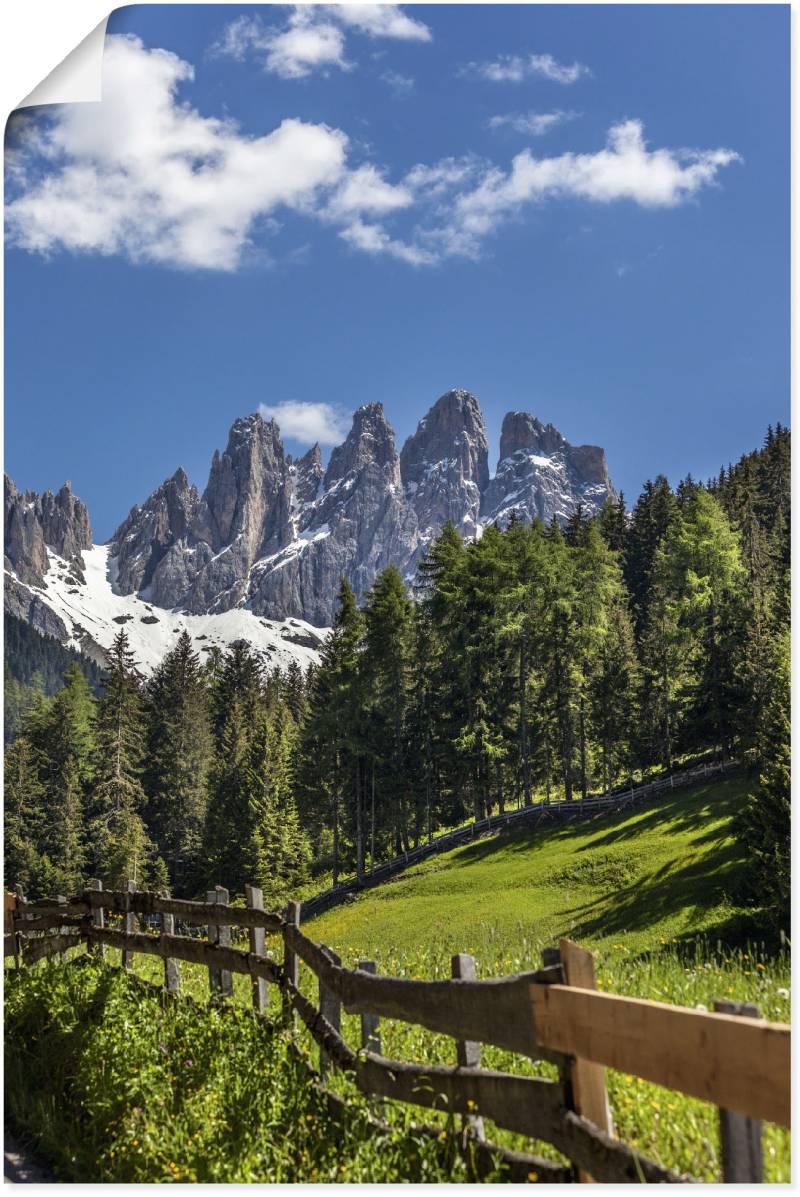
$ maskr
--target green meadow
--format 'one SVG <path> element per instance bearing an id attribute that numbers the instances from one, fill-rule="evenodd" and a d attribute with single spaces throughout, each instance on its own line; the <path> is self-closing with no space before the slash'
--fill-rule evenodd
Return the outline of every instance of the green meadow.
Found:
<path id="1" fill-rule="evenodd" d="M 594 951 L 599 987 L 609 991 L 710 1009 L 717 997 L 756 1002 L 768 1019 L 790 1021 L 789 946 L 766 939 L 738 901 L 744 863 L 743 850 L 731 834 L 731 821 L 745 794 L 745 779 L 735 777 L 672 795 L 648 809 L 486 839 L 436 858 L 304 925 L 305 933 L 337 950 L 346 966 L 373 959 L 382 973 L 430 979 L 450 976 L 451 954 L 462 950 L 475 956 L 480 977 L 498 976 L 538 968 L 542 949 L 566 935 Z M 65 1178 L 108 1180 L 465 1180 L 464 1167 L 441 1147 L 416 1137 L 408 1120 L 448 1123 L 446 1114 L 386 1106 L 393 1132 L 376 1141 L 364 1132 L 367 1104 L 344 1075 L 331 1074 L 329 1084 L 349 1101 L 347 1123 L 334 1127 L 287 1047 L 285 1031 L 274 1036 L 241 1009 L 251 1001 L 248 979 L 234 976 L 233 1018 L 211 1007 L 209 1024 L 189 1002 L 166 1007 L 125 978 L 91 966 L 65 970 L 55 962 L 10 979 L 7 1076 L 13 1082 L 9 1106 L 16 1128 L 33 1140 Z M 721 1178 L 717 1111 L 704 1103 L 610 1071 L 607 1081 L 617 1135 L 664 1164 L 708 1182 Z M 395 1058 L 445 1064 L 456 1062 L 453 1040 L 398 1021 L 382 1021 L 383 1053 Z M 790 1180 L 789 1133 L 769 1125 L 765 1129 L 765 1172 L 768 1181 Z M 553 1075 L 550 1067 L 485 1046 L 483 1064 L 523 1074 Z M 560 1159 L 549 1145 L 522 1139 L 489 1124 L 488 1135 L 503 1145 Z M 204 969 L 181 965 L 182 990 L 205 1002 L 209 981 Z M 134 972 L 151 981 L 162 980 L 162 962 L 138 955 Z M 343 1034 L 353 1046 L 359 1044 L 359 1018 L 343 1015 Z M 300 1032 L 301 1050 L 315 1063 L 317 1051 L 306 1032 Z M 301 985 L 315 999 L 316 981 L 301 965 Z M 99 1120 L 87 1140 L 85 1110 Z M 270 1011 L 278 1014 L 278 994 L 271 986 Z M 268 937 L 268 949 L 280 957 L 279 940 Z M 242 1110 L 251 1132 L 240 1132 Z"/>

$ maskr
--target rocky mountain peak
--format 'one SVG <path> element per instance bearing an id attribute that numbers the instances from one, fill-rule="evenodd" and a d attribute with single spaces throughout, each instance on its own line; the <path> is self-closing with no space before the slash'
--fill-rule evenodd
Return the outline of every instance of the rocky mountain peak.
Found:
<path id="1" fill-rule="evenodd" d="M 91 547 L 92 536 L 87 509 L 80 499 L 73 495 L 70 483 L 65 483 L 55 495 L 49 490 L 40 495 L 31 490 L 21 494 L 9 476 L 4 477 L 4 535 L 6 560 L 21 581 L 29 585 L 42 586 L 48 567 L 47 548 L 75 565 L 76 569 L 83 569 L 82 551 Z"/>
<path id="2" fill-rule="evenodd" d="M 295 505 L 306 505 L 312 502 L 318 495 L 321 483 L 325 473 L 322 461 L 320 446 L 317 442 L 308 452 L 295 461 L 291 462 L 294 472 L 294 497 Z"/>
<path id="3" fill-rule="evenodd" d="M 546 455 L 560 451 L 567 443 L 562 434 L 551 424 L 544 424 L 529 412 L 514 411 L 506 414 L 502 423 L 500 446 L 500 461 L 511 457 L 517 451 Z"/>
<path id="4" fill-rule="evenodd" d="M 500 458 L 496 474 L 482 494 L 481 516 L 482 522 L 506 524 L 512 513 L 525 520 L 541 519 L 548 523 L 554 516 L 563 523 L 581 503 L 589 513 L 600 508 L 606 499 L 615 493 L 610 483 L 604 450 L 596 445 L 572 446 L 553 424 L 544 424 L 529 412 L 513 411 L 505 416 L 501 431 Z"/>
<path id="5" fill-rule="evenodd" d="M 376 466 L 382 469 L 390 476 L 392 484 L 399 485 L 400 475 L 394 432 L 386 419 L 382 402 L 374 402 L 365 405 L 354 411 L 352 427 L 344 443 L 332 451 L 324 480 L 325 490 L 330 489 L 333 484 L 351 474 L 356 474 L 368 466 Z"/>
<path id="6" fill-rule="evenodd" d="M 449 519 L 468 537 L 476 534 L 481 492 L 489 481 L 488 444 L 483 414 L 475 397 L 465 390 L 453 389 L 440 397 L 404 444 L 400 458 L 401 474 L 406 497 L 416 514 L 421 533 L 421 548 L 437 535 Z"/>

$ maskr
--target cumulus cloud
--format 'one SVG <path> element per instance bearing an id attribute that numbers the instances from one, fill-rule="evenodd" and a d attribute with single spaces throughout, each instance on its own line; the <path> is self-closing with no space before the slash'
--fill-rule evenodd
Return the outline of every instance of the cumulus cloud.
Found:
<path id="1" fill-rule="evenodd" d="M 325 12 L 329 12 L 344 24 L 371 36 L 427 42 L 432 40 L 430 29 L 422 22 L 408 16 L 397 4 L 343 4 L 339 5 L 323 6 Z"/>
<path id="2" fill-rule="evenodd" d="M 513 55 L 501 55 L 495 60 L 481 63 L 473 62 L 461 70 L 463 74 L 476 75 L 492 82 L 520 82 L 532 76 L 537 76 L 566 85 L 575 83 L 581 78 L 591 74 L 590 68 L 576 61 L 569 65 L 560 63 L 550 54 L 528 54 L 527 56 Z"/>
<path id="3" fill-rule="evenodd" d="M 416 164 L 398 177 L 379 164 L 352 161 L 353 147 L 343 130 L 290 118 L 262 136 L 245 135 L 234 121 L 204 116 L 179 97 L 180 86 L 193 78 L 192 66 L 166 50 L 146 49 L 138 38 L 128 35 L 107 38 L 102 103 L 58 105 L 41 118 L 10 127 L 14 168 L 8 173 L 7 238 L 12 245 L 45 255 L 60 251 L 89 252 L 176 267 L 233 270 L 248 260 L 262 259 L 265 233 L 277 238 L 284 214 L 293 212 L 340 237 L 352 250 L 425 268 L 455 256 L 480 257 L 486 239 L 528 206 L 567 197 L 598 204 L 625 200 L 647 207 L 675 207 L 716 182 L 721 169 L 739 158 L 731 149 L 650 149 L 639 121 L 628 120 L 610 128 L 605 146 L 593 153 L 537 157 L 527 147 L 504 168 L 473 154 Z"/>
<path id="4" fill-rule="evenodd" d="M 516 132 L 532 136 L 543 136 L 554 128 L 578 117 L 579 113 L 573 111 L 555 110 L 550 112 L 540 113 L 534 112 L 501 114 L 493 116 L 488 120 L 487 125 L 492 130 L 506 127 Z"/>
<path id="5" fill-rule="evenodd" d="M 350 71 L 353 65 L 345 56 L 345 33 L 355 31 L 373 38 L 431 41 L 430 30 L 422 22 L 412 19 L 398 5 L 326 5 L 292 5 L 284 25 L 268 25 L 258 16 L 242 15 L 229 24 L 213 48 L 214 53 L 242 61 L 251 53 L 260 58 L 265 70 L 287 79 L 303 78 L 318 69 L 333 68 Z"/>
<path id="6" fill-rule="evenodd" d="M 259 413 L 266 419 L 275 419 L 284 435 L 305 444 L 338 445 L 346 438 L 349 426 L 346 414 L 336 407 L 324 402 L 285 401 L 275 405 L 260 404 Z"/>
<path id="7" fill-rule="evenodd" d="M 344 173 L 348 139 L 343 132 L 289 118 L 263 137 L 245 137 L 233 122 L 201 116 L 196 110 L 175 100 L 178 85 L 194 77 L 192 67 L 169 51 L 145 49 L 138 38 L 128 35 L 107 38 L 104 60 L 103 103 L 59 105 L 35 148 L 46 170 L 27 184 L 6 206 L 6 228 L 13 244 L 45 254 L 57 249 L 126 255 L 134 261 L 148 260 L 176 266 L 234 269 L 240 264 L 254 225 L 282 208 L 304 211 L 314 207 L 319 190 L 337 184 Z"/>

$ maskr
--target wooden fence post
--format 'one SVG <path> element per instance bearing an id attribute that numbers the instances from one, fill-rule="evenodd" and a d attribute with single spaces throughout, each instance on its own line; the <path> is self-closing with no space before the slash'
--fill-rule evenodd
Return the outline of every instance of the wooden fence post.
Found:
<path id="1" fill-rule="evenodd" d="M 252 994 L 254 1008 L 260 1013 L 266 1012 L 268 1008 L 268 982 L 263 978 L 255 976 L 252 980 Z M 266 934 L 264 928 L 252 927 L 249 931 L 249 950 L 253 955 L 266 956 Z M 253 910 L 264 911 L 263 893 L 261 889 L 247 884 L 245 888 L 247 907 Z"/>
<path id="2" fill-rule="evenodd" d="M 380 1055 L 382 1051 L 381 1033 L 379 1027 L 380 1021 L 379 1016 L 369 1013 L 362 1013 L 360 1018 L 361 1024 L 361 1046 L 368 1051 Z M 375 961 L 359 961 L 357 966 L 359 970 L 376 976 L 377 969 Z"/>
<path id="3" fill-rule="evenodd" d="M 103 907 L 95 905 L 92 909 L 92 927 L 102 930 L 105 926 L 105 913 Z M 105 946 L 101 943 L 95 943 L 92 947 L 92 952 L 98 960 L 102 961 L 105 957 Z M 102 882 L 98 879 L 93 879 L 89 881 L 89 889 L 95 891 L 101 892 L 103 888 Z"/>
<path id="4" fill-rule="evenodd" d="M 722 1175 L 723 1183 L 740 1183 L 759 1184 L 764 1182 L 761 1121 L 733 1111 L 719 1108 Z M 719 1013 L 756 1018 L 760 1017 L 759 1007 L 751 1003 L 741 1003 L 728 1000 L 714 1001 L 714 1010 Z"/>
<path id="5" fill-rule="evenodd" d="M 318 1008 L 321 1015 L 338 1035 L 341 1030 L 341 1001 L 324 983 L 320 977 L 318 984 Z M 319 1053 L 319 1071 L 322 1078 L 326 1075 L 332 1062 L 322 1046 Z M 324 945 L 320 945 L 321 949 L 332 963 L 336 965 L 341 965 L 341 959 L 337 954 Z"/>
<path id="6" fill-rule="evenodd" d="M 284 973 L 287 980 L 297 989 L 299 977 L 297 956 L 284 936 Z M 287 927 L 300 928 L 301 903 L 296 901 L 289 901 L 286 905 L 285 920 Z M 283 1006 L 284 1018 L 287 1023 L 294 1025 L 295 1020 L 293 1008 L 289 996 L 285 994 L 283 998 Z"/>
<path id="7" fill-rule="evenodd" d="M 56 900 L 59 906 L 67 906 L 67 897 L 64 895 L 57 895 Z M 57 935 L 61 935 L 68 934 L 70 929 L 68 926 L 62 925 L 58 927 Z M 58 954 L 59 960 L 63 962 L 66 960 L 66 949 L 62 949 Z"/>
<path id="8" fill-rule="evenodd" d="M 180 989 L 180 974 L 178 961 L 170 957 L 164 957 L 164 984 L 167 992 L 178 993 Z M 162 935 L 174 936 L 175 928 L 175 921 L 174 914 L 167 912 L 162 912 L 160 916 L 160 930 Z M 169 891 L 165 890 L 159 895 L 163 898 L 169 898 Z"/>
<path id="9" fill-rule="evenodd" d="M 477 980 L 476 962 L 471 955 L 460 953 L 451 956 L 451 974 L 452 978 L 472 981 Z M 457 1060 L 459 1067 L 480 1068 L 481 1047 L 479 1042 L 456 1040 Z M 471 1114 L 462 1119 L 462 1127 L 464 1131 L 481 1141 L 485 1140 L 484 1122 L 482 1116 Z"/>
<path id="10" fill-rule="evenodd" d="M 209 983 L 212 994 L 218 994 L 223 998 L 230 997 L 233 992 L 232 973 L 228 970 L 209 967 Z M 231 933 L 230 926 L 224 925 L 208 925 L 208 939 L 210 943 L 225 947 L 231 947 Z M 217 885 L 215 889 L 207 892 L 207 902 L 222 905 L 227 905 L 229 900 L 229 891 L 223 887 Z"/>
<path id="11" fill-rule="evenodd" d="M 16 941 L 17 954 L 16 957 L 16 967 L 21 967 L 23 959 L 22 954 L 23 943 L 20 938 L 21 929 L 19 924 L 24 924 L 25 919 L 25 915 L 21 914 L 19 910 L 20 905 L 25 901 L 24 891 L 20 885 L 15 885 L 15 892 L 17 903 L 17 910 L 15 915 Z"/>
<path id="12" fill-rule="evenodd" d="M 126 901 L 126 912 L 124 916 L 123 929 L 126 934 L 134 934 L 136 927 L 135 915 L 130 910 L 129 897 Z M 123 950 L 122 955 L 122 967 L 129 970 L 132 966 L 134 953 Z M 135 882 L 129 878 L 125 883 L 125 893 L 128 894 L 135 892 Z"/>
<path id="13" fill-rule="evenodd" d="M 612 1138 L 614 1134 L 613 1124 L 605 1081 L 605 1067 L 579 1058 L 575 1059 L 569 1067 L 572 1109 L 587 1119 Z M 564 970 L 566 984 L 584 989 L 596 989 L 593 954 L 567 939 L 561 939 L 559 945 L 560 957 Z M 578 1178 L 580 1183 L 593 1183 L 593 1178 L 584 1170 L 578 1169 Z"/>
<path id="14" fill-rule="evenodd" d="M 15 921 L 18 899 L 16 894 L 9 892 L 4 892 L 4 957 L 14 955 L 16 965 L 19 966 L 19 945 L 15 927 Z"/>

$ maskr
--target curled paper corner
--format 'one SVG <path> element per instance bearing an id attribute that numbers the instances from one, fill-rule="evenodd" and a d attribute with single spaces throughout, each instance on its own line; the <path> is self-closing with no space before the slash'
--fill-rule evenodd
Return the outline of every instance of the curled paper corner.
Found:
<path id="1" fill-rule="evenodd" d="M 102 97 L 102 63 L 108 17 L 107 15 L 18 105 L 16 111 L 33 106 L 81 102 L 99 102 Z"/>

